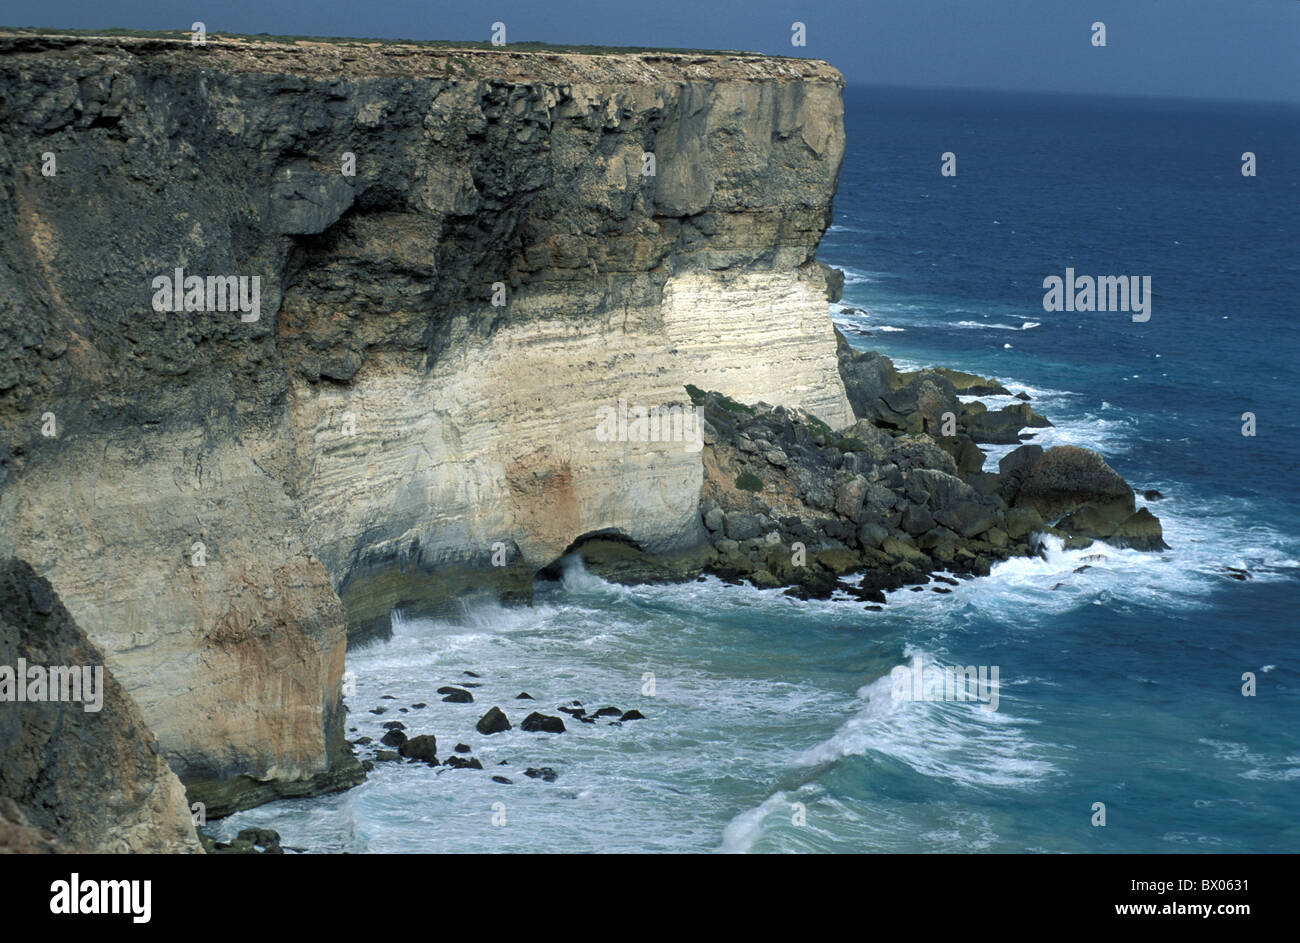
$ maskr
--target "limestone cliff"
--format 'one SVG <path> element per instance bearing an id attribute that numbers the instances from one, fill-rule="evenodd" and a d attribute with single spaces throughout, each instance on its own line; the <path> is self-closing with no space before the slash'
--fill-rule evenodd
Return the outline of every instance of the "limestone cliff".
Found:
<path id="1" fill-rule="evenodd" d="M 0 560 L 0 670 L 29 669 L 40 677 L 39 688 L 29 686 L 28 677 L 7 679 L 0 700 L 0 851 L 163 852 L 201 852 L 182 786 L 160 753 L 135 704 L 109 672 L 104 672 L 102 654 L 86 639 L 48 584 L 23 561 Z M 45 683 L 49 668 L 100 670 L 86 676 L 91 686 Z M 55 692 L 77 694 L 81 700 L 16 700 L 15 683 L 46 698 Z"/>
<path id="2" fill-rule="evenodd" d="M 267 43 L 4 36 L 0 46 L 0 553 L 22 556 L 49 580 L 136 702 L 176 772 L 217 813 L 270 797 L 348 785 L 360 773 L 341 740 L 345 631 L 384 623 L 393 605 L 430 611 L 473 589 L 526 600 L 533 575 L 586 535 L 616 531 L 673 574 L 688 571 L 712 552 L 697 511 L 704 471 L 699 450 L 682 441 L 609 441 L 597 432 L 600 408 L 689 406 L 685 385 L 810 410 L 836 429 L 854 421 L 837 369 L 824 269 L 812 257 L 829 219 L 843 149 L 841 76 L 824 63 L 740 55 L 526 53 L 354 43 Z M 257 309 L 156 311 L 157 277 L 258 277 Z"/>

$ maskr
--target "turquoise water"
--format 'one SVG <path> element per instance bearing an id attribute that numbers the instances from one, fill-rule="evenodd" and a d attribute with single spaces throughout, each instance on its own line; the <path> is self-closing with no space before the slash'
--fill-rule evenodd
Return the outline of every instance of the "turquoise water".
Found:
<path id="1" fill-rule="evenodd" d="M 437 733 L 443 758 L 462 739 L 489 769 L 480 772 L 380 763 L 367 784 L 340 795 L 272 804 L 217 823 L 219 834 L 255 824 L 279 829 L 286 843 L 322 852 L 537 851 L 1259 852 L 1300 850 L 1300 570 L 1296 380 L 1299 217 L 1300 111 L 1224 105 L 849 90 L 845 96 L 848 145 L 834 223 L 819 255 L 848 274 L 840 324 L 872 333 L 852 339 L 913 365 L 938 363 L 998 376 L 1058 424 L 1035 441 L 1097 447 L 1136 488 L 1158 488 L 1168 551 L 1157 555 L 1100 547 L 1008 562 L 944 595 L 898 591 L 878 614 L 851 600 L 807 601 L 710 580 L 667 587 L 612 587 L 571 565 L 562 584 L 542 584 L 532 609 L 478 608 L 453 621 L 398 621 L 393 640 L 348 653 L 358 684 L 349 724 L 378 740 L 381 722 L 398 717 L 412 733 Z M 1091 274 L 1151 274 L 1155 293 L 1151 322 L 1134 324 L 1123 314 L 1044 312 L 1041 280 L 1070 266 Z M 930 665 L 999 667 L 998 706 L 893 698 L 889 670 L 919 656 Z M 514 720 L 571 700 L 640 710 L 647 719 L 618 726 L 569 723 L 565 734 L 475 735 L 472 724 L 494 703 Z M 442 704 L 433 689 L 466 680 L 466 669 L 481 674 L 474 705 Z M 1260 177 L 1240 177 L 1241 151 L 1259 153 Z M 939 177 L 939 154 L 958 152 L 958 178 Z M 528 766 L 555 768 L 553 784 L 522 776 Z M 1240 435 L 1243 411 L 1256 412 L 1259 435 Z M 1258 696 L 1242 697 L 1242 673 L 1255 673 Z M 1225 565 L 1249 570 L 1246 583 L 1227 578 Z M 1092 825 L 1097 802 L 1106 804 L 1106 827 Z"/>

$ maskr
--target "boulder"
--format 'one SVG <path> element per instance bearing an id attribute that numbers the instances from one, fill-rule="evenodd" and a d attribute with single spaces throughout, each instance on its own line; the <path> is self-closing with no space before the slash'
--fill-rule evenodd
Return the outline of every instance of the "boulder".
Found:
<path id="1" fill-rule="evenodd" d="M 998 524 L 999 520 L 997 514 L 987 506 L 974 502 L 962 502 L 936 512 L 935 518 L 939 523 L 965 538 L 971 538 L 983 533 Z"/>
<path id="2" fill-rule="evenodd" d="M 444 764 L 450 768 L 461 769 L 483 769 L 481 762 L 475 757 L 466 758 L 462 756 L 454 755 L 450 755 Z"/>
<path id="3" fill-rule="evenodd" d="M 1095 512 L 1092 504 L 1069 515 L 1061 521 L 1058 527 L 1072 535 L 1100 539 L 1113 546 L 1153 552 L 1169 549 L 1164 541 L 1160 521 L 1145 508 L 1141 508 L 1117 521 L 1114 516 Z"/>
<path id="4" fill-rule="evenodd" d="M 380 742 L 388 746 L 396 747 L 400 748 L 407 740 L 407 735 L 400 730 L 395 729 L 391 730 L 382 737 Z"/>
<path id="5" fill-rule="evenodd" d="M 534 711 L 526 717 L 521 724 L 521 729 L 527 732 L 541 732 L 560 733 L 565 731 L 565 725 L 559 717 L 544 715 Z"/>
<path id="6" fill-rule="evenodd" d="M 983 468 L 986 454 L 980 450 L 973 439 L 965 435 L 956 436 L 939 436 L 935 440 L 938 445 L 951 455 L 957 467 L 957 473 L 962 476 L 981 472 Z"/>
<path id="7" fill-rule="evenodd" d="M 511 725 L 506 716 L 498 707 L 494 706 L 477 722 L 476 729 L 480 734 L 489 735 L 510 730 Z"/>
<path id="8" fill-rule="evenodd" d="M 753 515 L 738 513 L 725 514 L 723 529 L 726 538 L 737 541 L 742 541 L 758 537 L 762 532 L 761 524 L 757 517 Z"/>
<path id="9" fill-rule="evenodd" d="M 852 517 L 862 508 L 864 500 L 868 492 L 869 483 L 866 478 L 859 474 L 838 485 L 835 491 L 835 500 L 834 507 L 835 511 L 845 517 Z"/>
<path id="10" fill-rule="evenodd" d="M 915 469 L 933 469 L 955 476 L 957 472 L 957 466 L 951 455 L 936 444 L 930 436 L 925 434 L 897 439 L 891 457 L 903 472 Z"/>
<path id="11" fill-rule="evenodd" d="M 1044 523 L 1040 515 L 1033 508 L 1025 507 L 1017 507 L 1009 510 L 1005 515 L 1004 528 L 1008 536 L 1014 540 L 1018 540 L 1031 534 L 1041 529 Z"/>
<path id="12" fill-rule="evenodd" d="M 433 765 L 438 765 L 436 750 L 437 743 L 435 735 L 419 735 L 408 740 L 400 746 L 398 751 L 404 758 L 420 760 Z"/>
<path id="13" fill-rule="evenodd" d="M 1014 505 L 1018 507 L 1031 507 L 1049 522 L 1089 504 L 1093 505 L 1096 513 L 1123 519 L 1134 511 L 1135 504 L 1132 490 L 1119 474 L 1113 470 L 1097 452 L 1073 446 L 1058 446 L 1045 451 L 1035 464 L 1016 493 Z"/>
<path id="14" fill-rule="evenodd" d="M 935 511 L 961 504 L 978 501 L 978 494 L 969 484 L 952 474 L 932 469 L 917 469 L 907 473 L 906 480 L 908 485 L 920 491 L 928 507 Z"/>

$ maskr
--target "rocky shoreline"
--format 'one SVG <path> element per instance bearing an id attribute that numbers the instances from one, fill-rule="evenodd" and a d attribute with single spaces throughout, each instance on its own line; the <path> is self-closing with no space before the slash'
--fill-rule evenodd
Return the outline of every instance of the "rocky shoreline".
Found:
<path id="1" fill-rule="evenodd" d="M 1014 394 L 995 380 L 944 368 L 902 373 L 881 353 L 854 351 L 839 334 L 839 368 L 857 422 L 837 432 L 806 411 L 779 406 L 740 403 L 720 393 L 688 388 L 694 405 L 703 410 L 705 479 L 699 513 L 710 538 L 699 571 L 762 588 L 786 587 L 790 596 L 825 599 L 840 591 L 877 608 L 886 602 L 885 592 L 904 586 L 951 582 L 942 572 L 966 578 L 988 574 L 996 561 L 1039 554 L 1044 534 L 1059 537 L 1065 549 L 1082 549 L 1100 541 L 1112 546 L 1154 552 L 1167 549 L 1158 517 L 1136 506 L 1134 489 L 1092 449 L 1024 443 L 1000 460 L 997 472 L 985 471 L 982 444 L 1010 444 L 1033 436 L 1021 430 L 1052 425 L 1029 406 L 1027 393 Z M 596 574 L 625 583 L 674 577 L 672 564 L 643 557 L 628 542 L 600 536 L 575 549 Z M 961 402 L 960 396 L 1014 396 L 1023 402 L 991 412 L 981 402 Z"/>
<path id="2" fill-rule="evenodd" d="M 1034 552 L 1035 533 L 1160 549 L 1161 529 L 1102 458 L 1082 450 L 1021 448 L 988 473 L 978 444 L 1019 442 L 1022 429 L 1047 423 L 1024 401 L 996 411 L 960 399 L 1001 387 L 955 370 L 901 374 L 882 356 L 851 352 L 825 316 L 843 278 L 816 259 L 844 158 L 842 75 L 822 61 L 761 56 L 538 52 L 213 39 L 208 45 L 127 37 L 1 36 L 0 115 L 5 121 L 0 330 L 0 558 L 28 562 L 140 715 L 128 742 L 161 795 L 205 804 L 210 819 L 276 799 L 349 788 L 365 776 L 347 741 L 343 683 L 347 645 L 388 630 L 395 609 L 412 617 L 453 613 L 472 597 L 520 605 L 575 552 L 598 574 L 619 581 L 695 579 L 706 573 L 816 596 L 844 589 L 877 606 L 885 589 L 938 572 L 974 576 L 1008 555 Z M 696 451 L 675 442 L 601 440 L 592 412 L 622 402 L 701 408 L 707 425 Z M 261 279 L 257 320 L 223 309 L 156 311 L 151 282 L 180 268 L 196 275 Z M 190 844 L 182 802 L 153 813 L 158 840 Z M 89 828 L 54 836 L 76 846 L 110 841 Z M 21 736 L 41 744 L 45 719 L 25 712 Z M 32 643 L 21 619 L 8 628 L 15 652 Z M 46 176 L 29 156 L 58 154 L 58 175 Z"/>

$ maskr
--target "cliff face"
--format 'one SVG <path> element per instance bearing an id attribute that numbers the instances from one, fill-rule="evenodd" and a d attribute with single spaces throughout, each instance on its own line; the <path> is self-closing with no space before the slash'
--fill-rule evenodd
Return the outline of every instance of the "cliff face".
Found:
<path id="1" fill-rule="evenodd" d="M 109 672 L 103 671 L 103 656 L 84 636 L 48 584 L 22 561 L 0 560 L 0 667 L 13 670 L 32 665 L 43 676 L 49 668 L 91 669 L 84 677 L 93 684 L 67 689 L 60 680 L 59 691 L 74 690 L 81 701 L 16 700 L 15 683 L 32 692 L 28 678 L 6 678 L 0 708 L 0 852 L 57 850 L 102 853 L 129 852 L 201 852 L 182 785 L 160 754 L 135 704 Z M 50 694 L 55 684 L 42 677 L 39 692 Z"/>
<path id="2" fill-rule="evenodd" d="M 711 552 L 697 511 L 704 466 L 690 441 L 609 441 L 599 428 L 600 408 L 689 406 L 685 385 L 811 410 L 835 428 L 854 421 L 837 370 L 824 271 L 812 256 L 828 221 L 843 149 L 840 75 L 823 63 L 744 56 L 523 53 L 348 44 L 260 44 L 0 37 L 0 554 L 22 555 L 47 577 L 142 711 L 174 769 L 217 812 L 271 796 L 347 785 L 359 773 L 341 741 L 344 632 L 383 624 L 392 605 L 429 611 L 472 589 L 524 600 L 533 574 L 586 535 L 615 530 L 672 573 L 688 572 Z M 155 278 L 183 275 L 259 277 L 257 309 L 157 311 Z"/>

